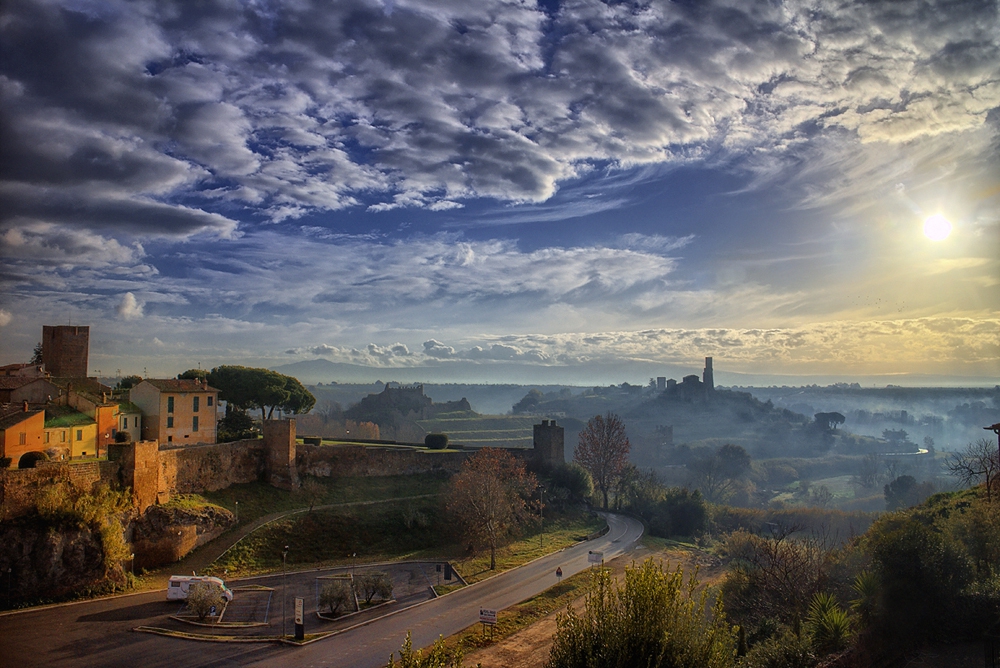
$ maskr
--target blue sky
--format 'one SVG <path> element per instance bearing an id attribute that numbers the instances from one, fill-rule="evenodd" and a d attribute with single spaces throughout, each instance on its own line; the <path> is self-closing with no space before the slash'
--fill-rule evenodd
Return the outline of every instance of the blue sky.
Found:
<path id="1" fill-rule="evenodd" d="M 643 377 L 613 378 L 616 365 L 638 375 L 671 365 L 700 368 L 702 357 L 714 356 L 719 373 L 837 378 L 950 374 L 992 383 L 1000 379 L 1000 26 L 997 2 L 472 2 L 10 2 L 0 7 L 0 363 L 27 360 L 44 324 L 90 324 L 93 369 L 169 376 L 192 366 L 232 363 L 272 366 L 316 358 L 372 367 L 372 380 L 402 368 L 428 368 L 428 381 L 477 375 L 485 382 L 567 371 L 590 382 L 645 381 Z M 921 228 L 934 213 L 951 221 L 951 236 L 931 242 Z"/>

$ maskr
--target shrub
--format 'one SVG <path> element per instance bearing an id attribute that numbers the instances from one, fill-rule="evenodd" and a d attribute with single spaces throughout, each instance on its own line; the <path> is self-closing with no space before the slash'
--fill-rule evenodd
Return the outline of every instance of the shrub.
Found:
<path id="1" fill-rule="evenodd" d="M 593 482 L 589 472 L 577 463 L 562 463 L 552 468 L 550 475 L 553 485 L 565 489 L 571 501 L 581 502 L 593 495 Z"/>
<path id="2" fill-rule="evenodd" d="M 810 668 L 816 665 L 817 661 L 810 648 L 808 640 L 798 636 L 788 628 L 781 633 L 762 641 L 752 647 L 742 661 L 738 664 L 739 668 Z"/>
<path id="3" fill-rule="evenodd" d="M 131 434 L 127 431 L 118 431 L 115 435 L 115 443 L 127 444 L 132 442 Z"/>
<path id="4" fill-rule="evenodd" d="M 682 571 L 666 572 L 650 559 L 640 566 L 626 569 L 624 585 L 616 585 L 606 570 L 596 572 L 583 614 L 579 615 L 572 609 L 557 619 L 557 630 L 548 663 L 549 668 L 602 668 L 616 666 L 668 666 L 672 668 L 727 668 L 732 665 L 736 649 L 736 635 L 727 623 L 718 598 L 712 612 L 707 614 L 708 590 L 696 593 L 699 583 L 694 575 L 685 582 Z"/>
<path id="5" fill-rule="evenodd" d="M 439 450 L 448 448 L 449 439 L 447 434 L 439 433 L 430 433 L 425 436 L 424 440 L 424 444 L 426 448 Z"/>
<path id="6" fill-rule="evenodd" d="M 651 533 L 656 536 L 669 537 L 674 535 L 685 536 L 693 536 L 701 533 L 706 529 L 708 514 L 707 507 L 703 498 L 698 490 L 690 493 L 687 489 L 675 488 L 667 491 L 663 499 L 656 504 L 648 519 Z"/>
<path id="7" fill-rule="evenodd" d="M 0 469 L 5 469 L 9 468 L 12 462 L 12 457 L 0 457 Z"/>
<path id="8" fill-rule="evenodd" d="M 820 592 L 814 596 L 809 608 L 806 627 L 808 634 L 813 646 L 817 651 L 825 653 L 837 651 L 845 647 L 851 635 L 851 621 L 846 611 L 841 608 L 834 597 L 830 593 Z"/>
<path id="9" fill-rule="evenodd" d="M 400 658 L 399 663 L 395 662 L 391 656 L 386 668 L 461 668 L 463 656 L 461 648 L 457 649 L 454 654 L 449 653 L 445 645 L 443 638 L 439 638 L 427 651 L 426 655 L 421 651 L 412 649 L 411 631 L 408 631 L 403 645 L 399 652 Z"/>

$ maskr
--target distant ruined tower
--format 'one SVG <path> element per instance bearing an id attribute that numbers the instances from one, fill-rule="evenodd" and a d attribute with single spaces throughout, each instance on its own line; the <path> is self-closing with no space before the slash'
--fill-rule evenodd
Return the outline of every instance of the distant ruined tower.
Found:
<path id="1" fill-rule="evenodd" d="M 533 425 L 533 440 L 534 456 L 536 460 L 556 465 L 565 463 L 564 446 L 564 428 L 557 425 L 555 420 L 542 420 L 541 424 Z"/>
<path id="2" fill-rule="evenodd" d="M 714 384 L 713 361 L 713 357 L 705 357 L 705 366 L 702 379 L 706 392 L 710 392 L 714 391 Z"/>
<path id="3" fill-rule="evenodd" d="M 89 326 L 43 326 L 42 339 L 42 361 L 45 367 L 45 371 L 55 377 L 74 378 L 86 378 L 89 358 Z"/>

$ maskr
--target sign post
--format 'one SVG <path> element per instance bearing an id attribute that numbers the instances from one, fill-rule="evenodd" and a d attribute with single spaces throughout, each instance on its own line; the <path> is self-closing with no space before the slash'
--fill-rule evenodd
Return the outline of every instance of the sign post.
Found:
<path id="1" fill-rule="evenodd" d="M 593 564 L 602 564 L 604 556 L 603 552 L 593 551 L 588 551 L 588 563 Z"/>
<path id="2" fill-rule="evenodd" d="M 486 628 L 491 627 L 491 637 L 493 628 L 497 623 L 497 609 L 480 608 L 479 613 L 479 620 L 483 625 L 483 633 L 485 638 Z"/>
<path id="3" fill-rule="evenodd" d="M 294 613 L 295 617 L 295 639 L 300 641 L 304 639 L 304 599 L 301 597 L 295 597 L 295 609 Z"/>

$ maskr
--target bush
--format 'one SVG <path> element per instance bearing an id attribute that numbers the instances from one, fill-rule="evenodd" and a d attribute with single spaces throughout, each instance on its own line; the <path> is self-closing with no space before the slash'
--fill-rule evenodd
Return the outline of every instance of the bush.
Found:
<path id="1" fill-rule="evenodd" d="M 817 660 L 811 651 L 808 640 L 798 636 L 787 628 L 782 633 L 755 644 L 739 664 L 739 668 L 810 668 L 816 665 Z"/>
<path id="2" fill-rule="evenodd" d="M 426 435 L 424 439 L 424 444 L 426 448 L 440 450 L 448 448 L 449 439 L 447 434 L 439 433 L 432 433 Z"/>
<path id="3" fill-rule="evenodd" d="M 439 638 L 427 651 L 426 655 L 421 651 L 412 649 L 411 631 L 408 631 L 404 644 L 399 652 L 400 658 L 399 663 L 395 663 L 391 655 L 386 668 L 436 668 L 462 668 L 463 655 L 460 647 L 453 654 L 448 651 L 443 638 Z"/>
<path id="4" fill-rule="evenodd" d="M 0 457 L 0 469 L 5 469 L 9 468 L 12 462 L 12 457 Z"/>
<path id="5" fill-rule="evenodd" d="M 736 649 L 736 635 L 727 623 L 718 598 L 712 613 L 707 613 L 708 590 L 696 593 L 699 584 L 694 575 L 685 583 L 682 571 L 666 572 L 650 559 L 640 566 L 626 569 L 624 585 L 615 585 L 608 570 L 597 571 L 582 616 L 571 609 L 558 617 L 556 633 L 547 666 L 551 668 L 599 668 L 625 666 L 668 666 L 672 668 L 730 668 Z"/>
<path id="6" fill-rule="evenodd" d="M 687 489 L 675 488 L 667 491 L 663 499 L 656 504 L 648 519 L 651 534 L 662 537 L 681 536 L 694 536 L 702 533 L 707 525 L 708 512 L 706 504 L 698 489 L 691 493 Z"/>
<path id="7" fill-rule="evenodd" d="M 562 463 L 552 468 L 550 476 L 553 485 L 566 490 L 571 501 L 582 502 L 589 498 L 593 492 L 593 482 L 589 472 L 577 463 Z"/>
<path id="8" fill-rule="evenodd" d="M 806 627 L 813 646 L 817 651 L 824 653 L 839 651 L 846 646 L 851 635 L 851 620 L 847 612 L 842 609 L 831 594 L 821 591 L 814 596 L 809 608 Z"/>
<path id="9" fill-rule="evenodd" d="M 115 435 L 115 443 L 127 444 L 132 442 L 131 434 L 127 431 L 118 431 Z"/>

